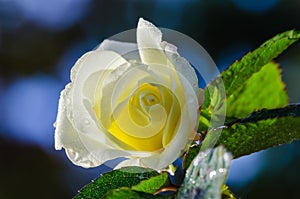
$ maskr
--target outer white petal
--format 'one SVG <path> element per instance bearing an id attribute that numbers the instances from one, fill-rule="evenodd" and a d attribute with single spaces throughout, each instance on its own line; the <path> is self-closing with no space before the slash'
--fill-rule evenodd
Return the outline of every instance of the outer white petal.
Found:
<path id="1" fill-rule="evenodd" d="M 151 23 L 147 21 L 140 17 L 138 24 L 137 33 L 137 41 L 139 49 L 141 60 L 142 58 L 143 63 L 150 64 L 156 63 L 159 64 L 171 64 L 176 70 L 176 72 L 183 74 L 189 81 L 193 87 L 200 99 L 200 96 L 198 86 L 198 79 L 194 69 L 190 65 L 185 59 L 178 54 L 176 46 L 167 42 L 162 41 L 162 34 L 160 30 Z"/>
<path id="2" fill-rule="evenodd" d="M 57 127 L 55 133 L 55 146 L 56 150 L 61 150 L 59 149 L 65 148 L 66 153 L 69 159 L 75 164 L 86 168 L 98 166 L 108 160 L 126 155 L 129 155 L 121 151 L 113 150 L 101 143 L 97 142 L 94 140 L 89 138 L 84 135 L 79 136 L 79 134 L 70 121 L 67 115 L 67 110 L 64 110 L 67 104 L 65 100 L 66 100 L 65 95 L 67 90 L 63 90 L 61 96 L 59 106 L 60 106 L 56 123 Z M 97 155 L 94 151 L 89 150 L 84 146 L 88 144 L 95 147 L 95 151 L 101 151 L 101 154 Z M 69 89 L 70 87 L 65 88 Z"/>
<path id="3" fill-rule="evenodd" d="M 71 101 L 67 101 L 68 95 L 71 91 L 71 84 L 68 84 L 65 89 L 61 93 L 59 104 L 58 114 L 56 122 L 55 139 L 55 149 L 58 150 L 65 148 L 67 155 L 72 162 L 77 165 L 84 167 L 89 167 L 97 165 L 97 160 L 92 156 L 90 152 L 86 150 L 79 137 L 78 133 L 74 127 L 71 123 L 68 117 L 70 113 L 70 109 L 69 109 L 68 105 Z"/>
<path id="4" fill-rule="evenodd" d="M 198 83 L 198 79 L 195 70 L 185 58 L 181 57 L 177 51 L 177 47 L 175 45 L 162 41 L 162 46 L 167 57 L 171 65 L 175 68 L 176 72 L 181 74 L 182 75 L 189 81 L 193 88 L 199 99 L 199 104 L 202 104 L 203 102 L 202 96 L 200 94 L 202 89 L 199 90 Z"/>
<path id="5" fill-rule="evenodd" d="M 177 47 L 176 46 L 165 41 L 163 41 L 162 40 L 161 45 L 165 52 L 166 53 L 174 54 L 179 55 L 177 51 Z"/>
<path id="6" fill-rule="evenodd" d="M 160 30 L 151 23 L 147 21 L 142 18 L 140 18 L 138 23 L 137 30 L 137 42 L 140 56 L 143 63 L 148 64 L 163 64 L 163 65 L 167 64 L 167 59 L 163 51 L 161 44 L 162 38 L 162 34 Z"/>
<path id="7" fill-rule="evenodd" d="M 58 113 L 56 121 L 54 125 L 55 127 L 55 149 L 57 150 L 61 150 L 64 145 L 64 140 L 72 140 L 74 139 L 72 135 L 75 130 L 71 124 L 67 117 L 66 106 L 66 94 L 69 92 L 71 84 L 67 84 L 69 85 L 66 85 L 65 89 L 61 91 L 58 108 Z"/>
<path id="8" fill-rule="evenodd" d="M 132 166 L 148 167 L 146 166 L 148 165 L 142 165 L 140 161 L 142 159 L 140 158 L 130 158 L 132 159 L 128 159 L 121 162 L 113 169 L 119 169 L 123 167 Z"/>
<path id="9" fill-rule="evenodd" d="M 137 44 L 135 43 L 123 42 L 106 39 L 106 40 L 103 41 L 96 50 L 100 50 L 113 51 L 117 53 L 122 56 L 127 54 L 138 50 Z"/>
<path id="10" fill-rule="evenodd" d="M 195 92 L 199 99 L 199 104 L 201 105 L 203 102 L 202 89 L 199 89 L 198 84 L 198 79 L 196 73 L 194 69 L 189 63 L 188 61 L 179 55 L 172 52 L 171 54 L 167 52 L 167 56 L 170 61 L 174 67 L 177 73 L 179 73 L 190 83 L 193 88 L 194 92 Z"/>
<path id="11" fill-rule="evenodd" d="M 131 155 L 128 152 L 121 150 L 117 147 L 105 135 L 105 129 L 101 128 L 94 114 L 92 104 L 94 90 L 97 84 L 97 80 L 96 76 L 110 67 L 115 68 L 120 64 L 126 63 L 126 61 L 116 53 L 107 51 L 94 51 L 84 55 L 75 65 L 72 74 L 72 82 L 62 91 L 59 103 L 59 109 L 56 123 L 55 138 L 55 148 L 58 149 L 65 148 L 67 155 L 74 164 L 86 167 L 93 167 L 101 164 L 108 160 L 116 158 Z"/>

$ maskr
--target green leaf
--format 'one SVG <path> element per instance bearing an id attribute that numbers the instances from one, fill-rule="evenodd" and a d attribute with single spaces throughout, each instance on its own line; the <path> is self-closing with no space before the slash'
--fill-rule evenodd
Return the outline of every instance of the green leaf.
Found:
<path id="1" fill-rule="evenodd" d="M 291 142 L 295 140 L 300 139 L 300 104 L 295 104 L 282 108 L 274 109 L 270 110 L 264 109 L 260 111 L 253 113 L 248 117 L 243 119 L 238 119 L 233 122 L 227 123 L 224 127 L 220 137 L 219 138 L 217 145 L 224 145 L 235 157 L 239 157 L 245 155 L 264 149 L 282 144 Z"/>
<path id="2" fill-rule="evenodd" d="M 220 127 L 224 124 L 224 120 L 226 113 L 224 104 L 228 104 L 227 116 L 234 117 L 245 117 L 253 111 L 263 108 L 277 108 L 286 105 L 287 101 L 287 95 L 284 90 L 280 78 L 280 73 L 278 69 L 275 69 L 274 63 L 269 63 L 286 49 L 300 38 L 300 32 L 298 31 L 290 30 L 277 35 L 264 43 L 258 48 L 247 54 L 240 60 L 235 62 L 219 76 L 208 85 L 205 92 L 205 102 L 201 110 L 198 130 L 206 136 L 202 144 L 201 149 L 202 151 L 214 146 L 221 133 Z M 260 93 L 258 88 L 264 88 Z M 267 95 L 273 90 L 272 95 Z M 263 67 L 264 67 L 263 71 L 259 72 Z M 269 100 L 264 100 L 267 96 Z M 259 87 L 256 86 L 260 83 Z"/>
<path id="3" fill-rule="evenodd" d="M 221 198 L 222 191 L 222 187 L 224 183 L 229 167 L 232 157 L 230 153 L 226 152 L 225 148 L 221 146 L 214 149 L 210 149 L 204 152 L 200 152 L 195 158 L 187 170 L 184 181 L 179 189 L 178 198 L 198 198 L 196 199 L 212 198 L 216 199 Z"/>
<path id="4" fill-rule="evenodd" d="M 143 197 L 141 196 L 135 191 L 134 191 L 129 188 L 123 187 L 124 188 L 115 189 L 108 191 L 108 193 L 103 197 L 101 198 L 106 199 L 118 199 L 123 198 L 134 199 L 138 199 Z"/>
<path id="5" fill-rule="evenodd" d="M 207 132 L 210 126 L 211 114 L 211 112 L 207 110 L 201 110 L 199 121 L 198 132 L 199 132 L 204 135 L 205 135 L 205 132 Z"/>
<path id="6" fill-rule="evenodd" d="M 202 109 L 205 110 L 209 107 L 211 103 L 211 99 L 210 94 L 208 88 L 206 88 L 204 92 L 205 98 L 204 99 L 204 103 L 202 105 Z"/>
<path id="7" fill-rule="evenodd" d="M 104 199 L 170 199 L 175 198 L 171 195 L 154 195 L 141 192 L 135 191 L 129 188 L 123 187 L 124 188 L 114 189 L 109 191 L 103 198 Z"/>
<path id="8" fill-rule="evenodd" d="M 224 185 L 223 184 L 222 191 L 222 199 L 236 199 L 237 198 L 229 188 L 228 186 Z"/>
<path id="9" fill-rule="evenodd" d="M 297 41 L 300 37 L 300 31 L 290 30 L 277 35 L 264 43 L 258 48 L 251 52 L 247 54 L 240 60 L 235 62 L 225 71 L 221 74 L 225 87 L 226 91 L 226 95 L 229 96 L 233 93 L 245 83 L 253 74 L 257 72 L 265 65 L 274 59 L 292 44 Z"/>
<path id="10" fill-rule="evenodd" d="M 272 62 L 270 62 L 263 67 L 259 72 L 253 74 L 248 81 L 244 84 L 238 89 L 226 100 L 227 104 L 227 120 L 232 117 L 236 118 L 240 118 L 245 117 L 254 111 L 259 110 L 263 108 L 269 108 L 267 109 L 282 107 L 288 105 L 288 96 L 283 83 L 280 76 L 280 70 L 276 64 Z M 199 126 L 198 130 L 203 134 L 208 131 L 207 135 L 204 140 L 201 147 L 202 151 L 207 149 L 213 147 L 221 133 L 221 128 L 220 130 L 221 125 L 216 127 L 214 124 L 210 130 L 209 126 L 212 120 L 216 124 L 223 122 L 218 118 L 223 115 L 219 115 L 213 112 L 214 114 L 207 110 L 202 110 L 201 115 L 199 122 Z"/>
<path id="11" fill-rule="evenodd" d="M 189 167 L 191 163 L 197 155 L 199 153 L 200 149 L 200 145 L 196 144 L 195 144 L 191 146 L 190 146 L 188 150 L 185 154 L 183 158 L 183 167 L 185 170 Z"/>
<path id="12" fill-rule="evenodd" d="M 258 72 L 253 74 L 245 83 L 241 88 L 233 92 L 227 100 L 227 116 L 231 117 L 235 117 L 239 118 L 244 117 L 255 111 L 265 108 L 269 109 L 283 107 L 288 104 L 288 96 L 284 84 L 281 80 L 280 70 L 277 64 L 270 62 L 262 67 L 262 69 Z"/>
<path id="13" fill-rule="evenodd" d="M 154 193 L 164 186 L 170 185 L 170 180 L 169 182 L 168 174 L 165 172 L 160 175 L 155 176 L 150 178 L 146 180 L 141 181 L 140 183 L 131 187 L 133 189 L 131 190 L 139 191 L 147 193 L 151 193 L 152 194 Z"/>
<path id="14" fill-rule="evenodd" d="M 78 199 L 94 198 L 92 199 L 100 198 L 105 195 L 108 191 L 112 189 L 116 189 L 122 187 L 130 187 L 138 184 L 142 181 L 148 179 L 152 178 L 151 177 L 160 175 L 157 171 L 150 169 L 138 167 L 125 167 L 118 170 L 115 170 L 111 172 L 106 173 L 96 179 L 89 184 L 84 187 L 79 191 L 80 193 L 73 198 Z"/>
<path id="15" fill-rule="evenodd" d="M 204 151 L 210 148 L 214 147 L 215 143 L 216 143 L 221 132 L 221 131 L 217 129 L 224 124 L 225 120 L 226 112 L 225 99 L 226 99 L 224 87 L 222 83 L 218 83 L 219 81 L 222 82 L 221 78 L 216 78 L 217 81 L 212 83 L 213 84 L 208 85 L 205 92 L 209 92 L 210 98 L 209 97 L 210 105 L 206 108 L 202 108 L 200 114 L 199 125 L 198 130 L 202 135 L 204 139 L 201 146 L 201 150 Z M 210 131 L 210 129 L 214 129 L 214 131 Z M 206 99 L 207 101 L 207 96 Z"/>
<path id="16" fill-rule="evenodd" d="M 211 88 L 206 87 L 204 91 L 204 101 L 202 105 L 201 104 L 200 113 L 198 129 L 198 132 L 203 133 L 207 132 L 208 128 L 209 129 L 211 117 L 211 98 L 214 96 L 210 93 L 209 89 Z"/>

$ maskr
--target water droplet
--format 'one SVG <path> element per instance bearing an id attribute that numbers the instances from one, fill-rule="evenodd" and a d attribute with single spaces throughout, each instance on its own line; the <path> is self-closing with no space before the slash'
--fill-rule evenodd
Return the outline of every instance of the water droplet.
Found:
<path id="1" fill-rule="evenodd" d="M 227 171 L 226 170 L 225 168 L 219 168 L 219 173 L 223 173 Z"/>
<path id="2" fill-rule="evenodd" d="M 91 122 L 87 119 L 84 119 L 84 125 L 89 125 L 90 123 Z"/>
<path id="3" fill-rule="evenodd" d="M 71 104 L 71 101 L 67 96 L 66 100 L 66 104 L 69 105 Z"/>

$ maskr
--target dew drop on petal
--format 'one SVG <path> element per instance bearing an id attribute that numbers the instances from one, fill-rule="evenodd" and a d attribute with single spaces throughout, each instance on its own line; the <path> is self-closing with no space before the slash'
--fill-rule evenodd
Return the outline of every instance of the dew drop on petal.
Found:
<path id="1" fill-rule="evenodd" d="M 86 133 L 90 124 L 90 121 L 88 119 L 84 119 L 82 122 L 82 124 L 81 129 L 83 133 Z"/>
<path id="2" fill-rule="evenodd" d="M 53 127 L 56 128 L 57 124 L 56 120 L 53 124 Z"/>
<path id="3" fill-rule="evenodd" d="M 66 100 L 66 104 L 69 105 L 71 104 L 71 101 L 67 96 Z"/>
<path id="4" fill-rule="evenodd" d="M 90 123 L 91 122 L 87 119 L 84 119 L 84 125 L 89 125 Z"/>

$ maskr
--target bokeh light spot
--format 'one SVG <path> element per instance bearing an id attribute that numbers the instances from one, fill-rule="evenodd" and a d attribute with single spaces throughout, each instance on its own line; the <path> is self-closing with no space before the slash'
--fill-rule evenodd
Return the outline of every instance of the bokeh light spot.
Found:
<path id="1" fill-rule="evenodd" d="M 7 88 L 2 99 L 3 113 L 4 117 L 1 119 L 3 120 L 1 124 L 5 131 L 11 133 L 3 135 L 4 136 L 18 140 L 23 142 L 27 142 L 39 145 L 43 147 L 53 147 L 54 131 L 53 124 L 56 116 L 59 93 L 62 87 L 56 80 L 47 76 L 41 75 L 39 76 L 34 76 L 17 80 Z"/>
<path id="2" fill-rule="evenodd" d="M 37 0 L 39 1 L 33 0 L 24 0 L 20 1 L 14 1 L 15 5 L 19 8 L 24 18 L 40 26 L 54 30 L 56 29 L 60 30 L 69 27 L 75 23 L 84 16 L 88 9 L 90 4 L 90 0 Z"/>

